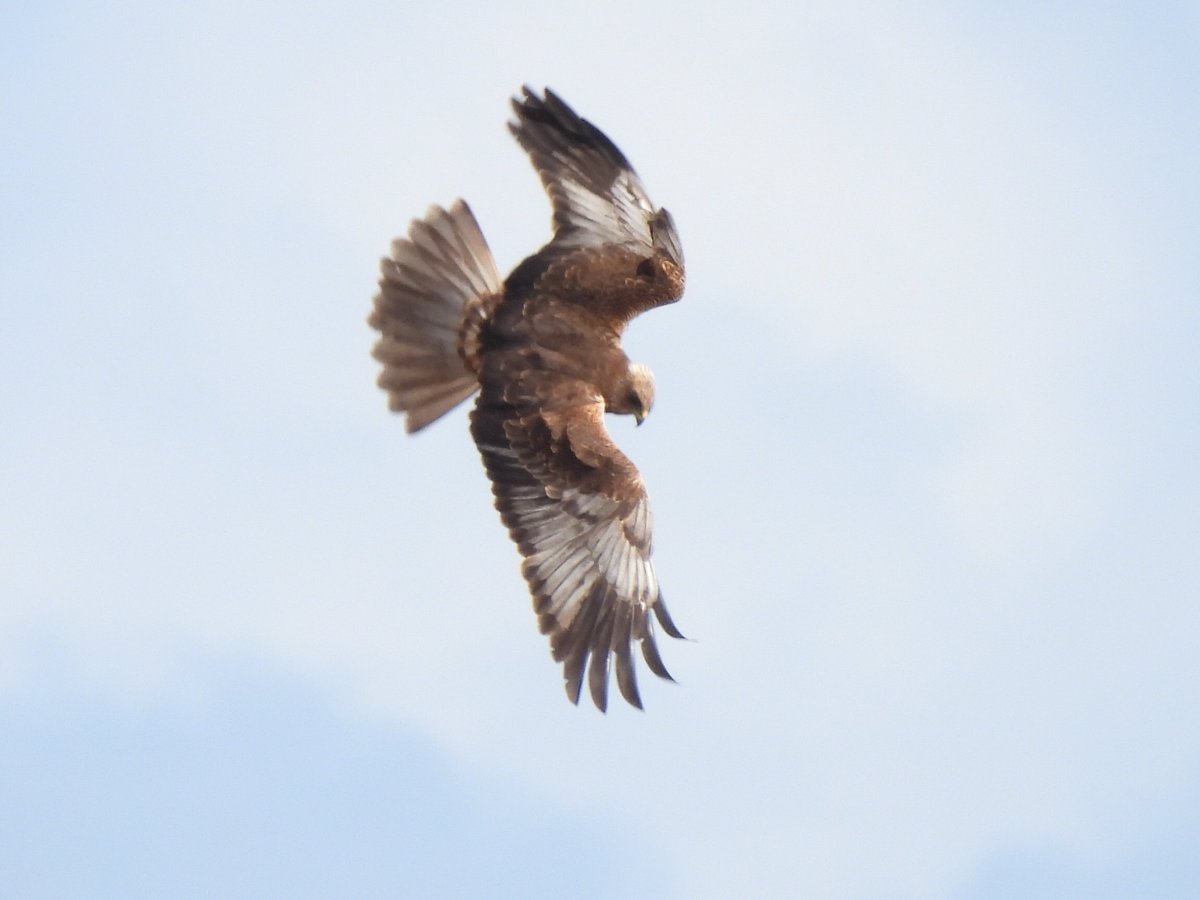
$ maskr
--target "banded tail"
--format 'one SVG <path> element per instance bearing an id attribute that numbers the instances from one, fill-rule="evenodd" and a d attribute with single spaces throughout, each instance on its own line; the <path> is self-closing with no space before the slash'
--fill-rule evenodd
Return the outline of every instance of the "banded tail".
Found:
<path id="1" fill-rule="evenodd" d="M 458 199 L 448 211 L 433 205 L 423 219 L 413 221 L 407 237 L 394 240 L 390 257 L 381 261 L 380 290 L 368 323 L 382 334 L 372 354 L 384 367 L 377 383 L 388 392 L 390 409 L 406 412 L 406 431 L 412 433 L 424 428 L 473 394 L 479 387 L 473 355 L 465 350 L 476 343 L 478 326 L 502 291 L 502 282 L 492 254 L 468 205 Z"/>

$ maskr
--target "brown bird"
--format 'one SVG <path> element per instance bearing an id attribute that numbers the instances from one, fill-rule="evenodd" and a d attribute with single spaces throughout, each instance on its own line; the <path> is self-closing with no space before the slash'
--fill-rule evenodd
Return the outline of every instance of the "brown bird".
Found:
<path id="1" fill-rule="evenodd" d="M 382 261 L 380 287 L 369 323 L 382 334 L 372 354 L 384 367 L 378 383 L 388 392 L 390 409 L 405 412 L 408 432 L 419 431 L 479 390 L 470 428 L 493 486 L 496 507 L 523 557 L 522 572 L 531 590 L 540 630 L 549 636 L 554 659 L 563 663 L 567 696 L 577 704 L 585 672 L 595 706 L 606 709 L 609 667 L 614 656 L 618 688 L 628 703 L 641 708 L 631 648 L 636 640 L 651 672 L 671 680 L 656 646 L 651 612 L 669 636 L 683 637 L 668 615 L 651 559 L 652 521 L 646 490 L 638 470 L 613 441 L 604 424 L 604 413 L 630 414 L 641 424 L 654 403 L 654 380 L 648 368 L 629 362 L 619 340 L 629 321 L 643 311 L 679 300 L 684 290 L 684 264 L 679 239 L 668 211 L 655 208 L 631 165 L 609 139 L 548 89 L 541 97 L 527 87 L 512 101 L 517 119 L 508 126 L 533 163 L 552 202 L 554 238 L 501 281 L 493 257 L 469 208 L 459 199 L 447 211 L 434 205 Z"/>

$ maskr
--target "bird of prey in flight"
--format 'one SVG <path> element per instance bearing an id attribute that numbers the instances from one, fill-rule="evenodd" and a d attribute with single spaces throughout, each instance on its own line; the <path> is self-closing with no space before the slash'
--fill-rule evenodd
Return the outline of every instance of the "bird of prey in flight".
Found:
<path id="1" fill-rule="evenodd" d="M 408 432 L 417 432 L 478 391 L 469 426 L 494 489 L 495 505 L 520 552 L 540 630 L 549 637 L 554 660 L 562 662 L 567 696 L 577 704 L 585 675 L 594 705 L 604 711 L 613 660 L 619 691 L 630 704 L 642 707 L 631 649 L 636 642 L 651 672 L 670 680 L 656 645 L 654 620 L 670 637 L 682 637 L 667 611 L 651 557 L 652 519 L 645 485 L 636 467 L 614 442 L 605 426 L 604 413 L 632 414 L 640 425 L 654 403 L 654 380 L 648 368 L 630 362 L 619 343 L 625 327 L 638 313 L 679 300 L 684 290 L 684 263 L 679 238 L 669 212 L 654 206 L 628 160 L 606 136 L 548 89 L 541 96 L 527 87 L 512 103 L 516 116 L 509 129 L 530 157 L 553 204 L 553 239 L 502 279 L 474 216 L 461 199 L 446 209 L 434 206 L 399 239 L 381 265 L 380 288 L 369 323 L 382 334 L 372 354 L 384 366 L 378 384 L 388 392 L 390 409 L 405 413 Z"/>

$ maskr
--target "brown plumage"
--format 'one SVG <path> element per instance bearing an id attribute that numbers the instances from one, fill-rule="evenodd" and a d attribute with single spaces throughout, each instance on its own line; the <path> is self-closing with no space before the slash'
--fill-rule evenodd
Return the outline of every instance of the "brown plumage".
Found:
<path id="1" fill-rule="evenodd" d="M 613 442 L 604 424 L 604 413 L 633 414 L 641 423 L 654 401 L 654 383 L 648 369 L 629 362 L 619 343 L 625 326 L 639 313 L 680 299 L 684 285 L 683 256 L 670 214 L 653 206 L 632 167 L 608 138 L 547 89 L 542 97 L 527 88 L 513 102 L 516 118 L 509 128 L 529 155 L 552 201 L 554 237 L 502 282 L 474 216 L 460 199 L 447 211 L 434 206 L 383 259 L 379 293 L 369 323 L 382 333 L 373 355 L 385 366 L 378 382 L 388 391 L 391 409 L 405 412 L 409 432 L 421 429 L 478 390 L 470 428 L 493 486 L 496 507 L 519 549 L 541 631 L 549 635 L 554 659 L 563 663 L 568 698 L 577 703 L 585 674 L 594 703 L 606 709 L 609 667 L 614 657 L 619 690 L 628 702 L 641 708 L 632 654 L 634 641 L 654 674 L 670 679 L 657 649 L 651 612 L 668 635 L 682 637 L 667 613 L 650 556 L 652 523 L 646 491 L 638 470 Z"/>

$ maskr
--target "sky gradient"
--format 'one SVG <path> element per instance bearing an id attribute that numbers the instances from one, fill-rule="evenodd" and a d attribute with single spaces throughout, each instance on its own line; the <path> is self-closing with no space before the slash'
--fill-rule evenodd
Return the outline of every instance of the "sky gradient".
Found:
<path id="1" fill-rule="evenodd" d="M 0 881 L 18 896 L 822 897 L 837 900 L 1188 897 L 1200 896 L 1200 478 L 1200 167 L 1200 9 L 1194 4 L 633 4 L 279 4 L 13 3 L 0 12 L 0 459 Z M 508 99 L 523 83 L 550 86 L 614 139 L 679 226 L 689 267 L 685 301 L 636 320 L 624 343 L 658 377 L 657 407 L 644 427 L 611 420 L 612 433 L 644 473 L 655 510 L 657 568 L 675 619 L 692 641 L 659 641 L 678 686 L 641 679 L 646 711 L 568 705 L 459 409 L 415 439 L 386 410 L 366 324 L 381 254 L 429 204 L 467 198 L 504 271 L 548 239 L 549 203 L 505 126 Z"/>

